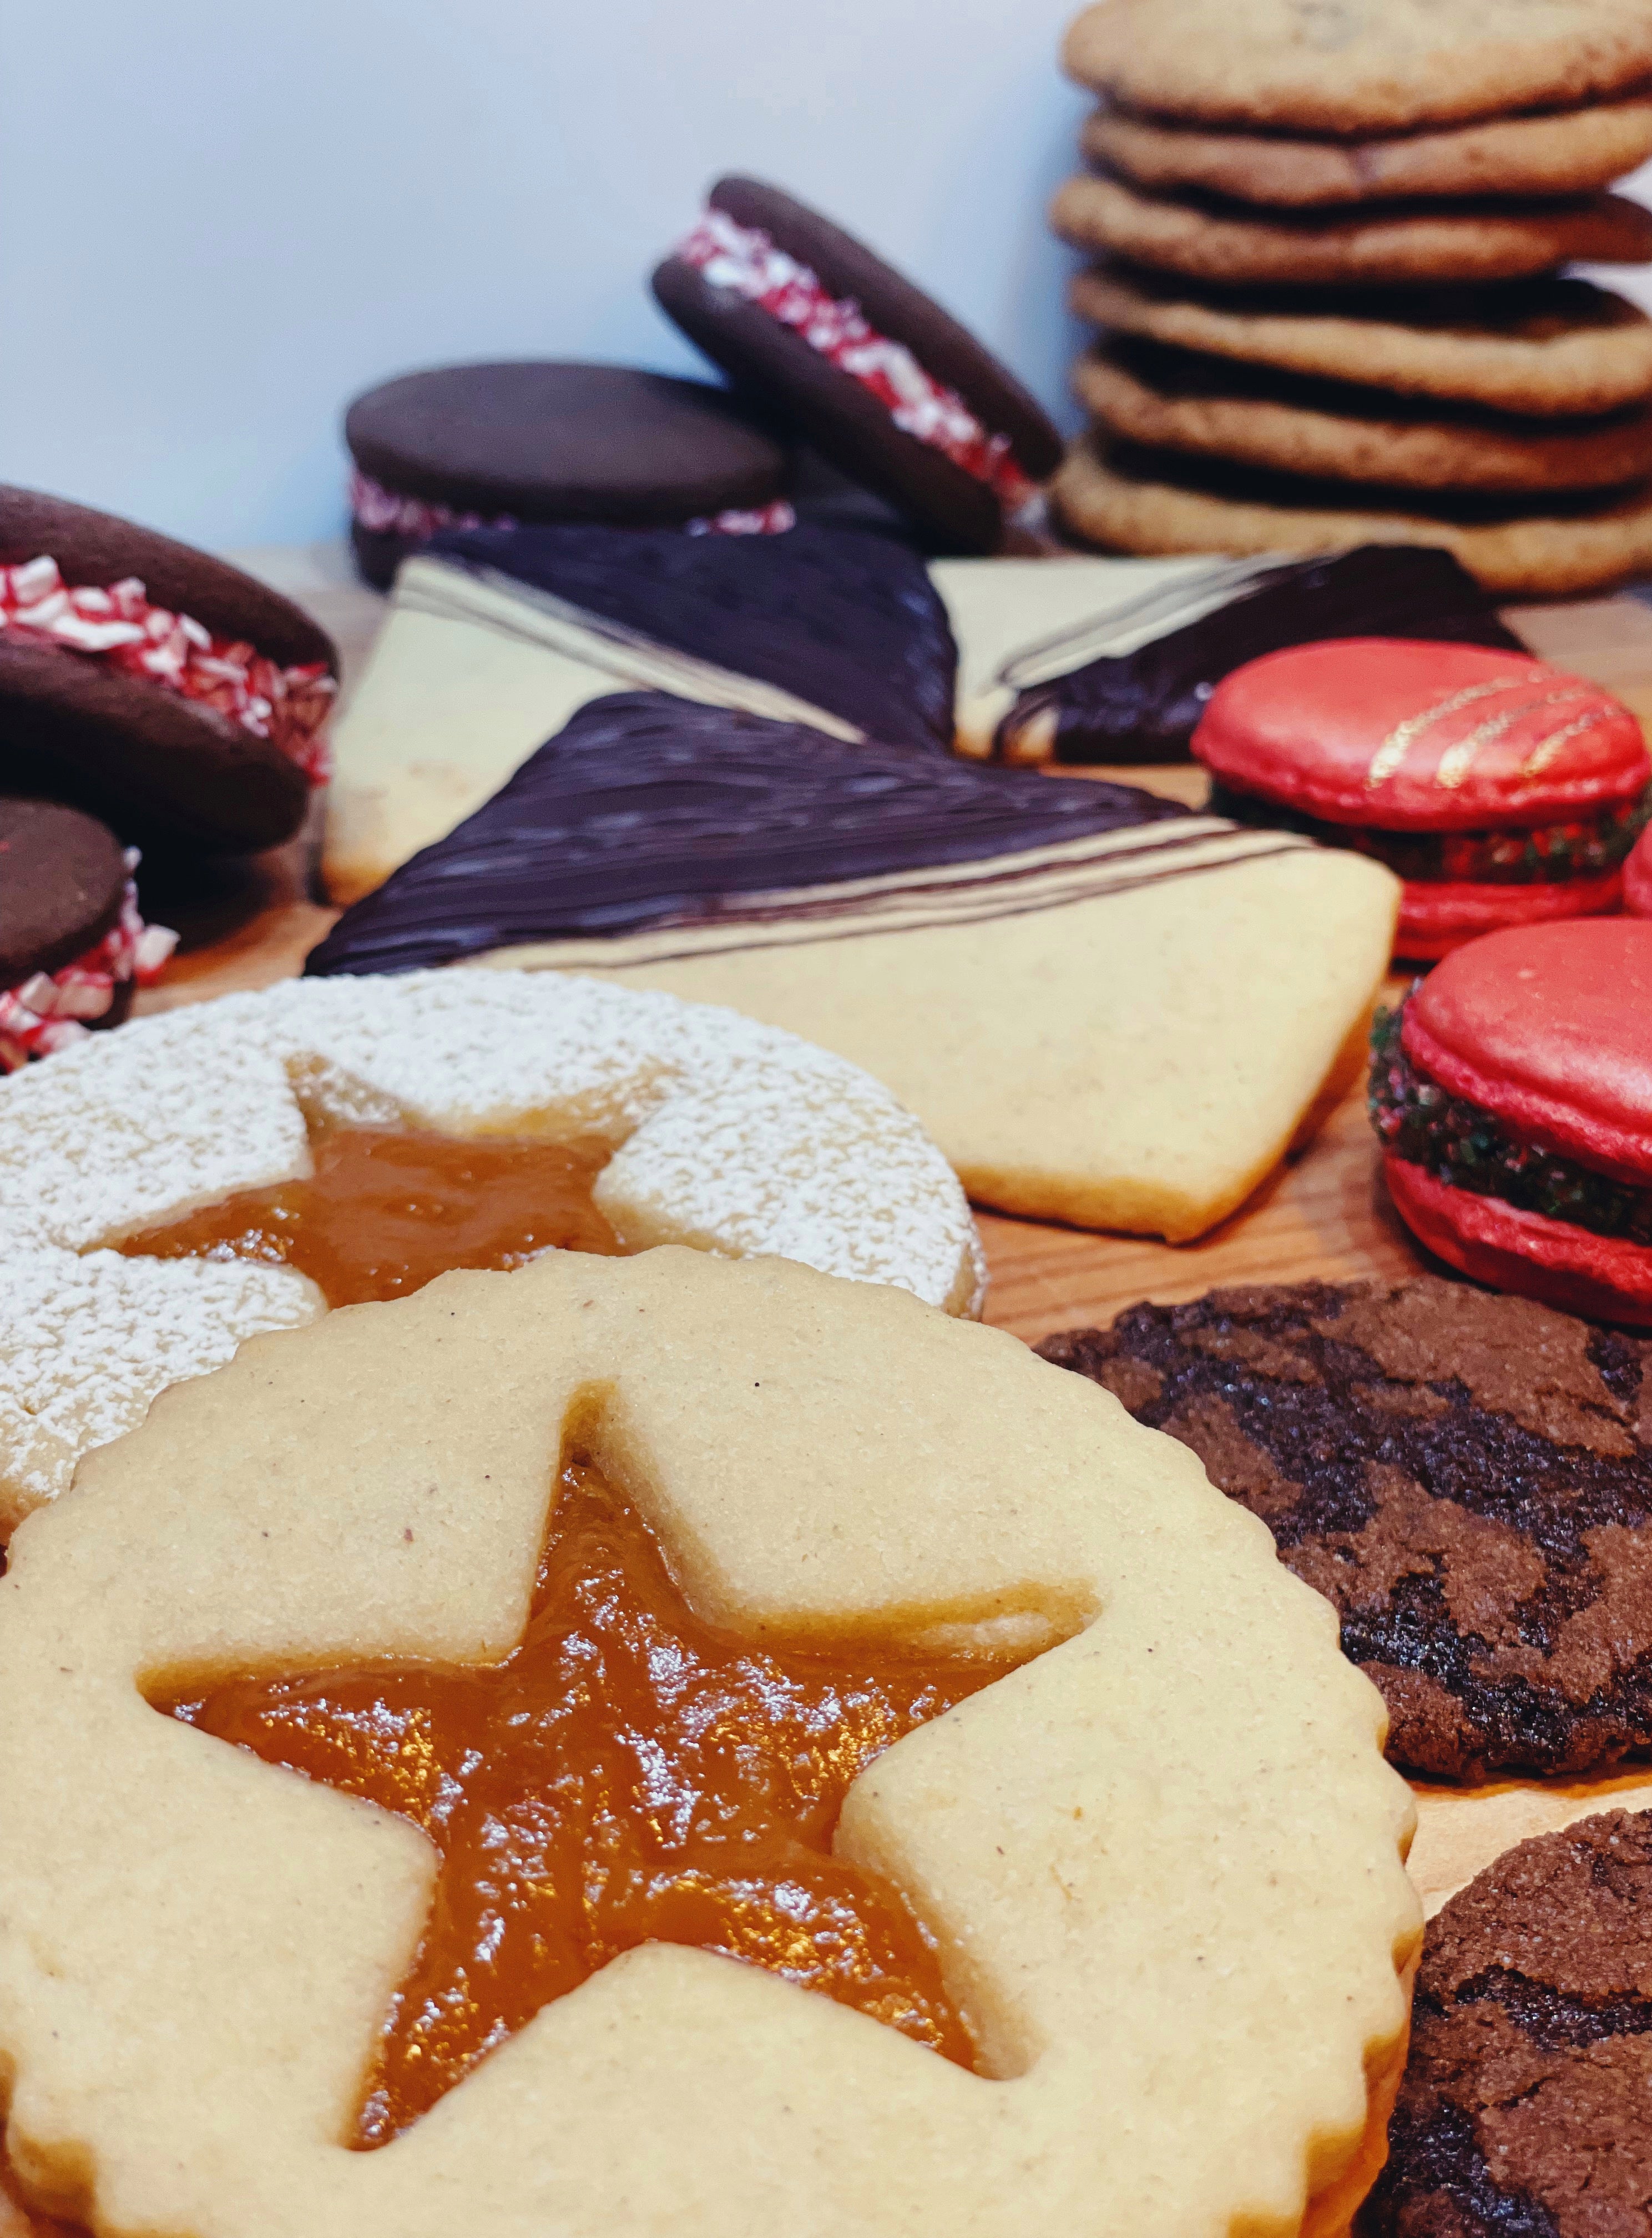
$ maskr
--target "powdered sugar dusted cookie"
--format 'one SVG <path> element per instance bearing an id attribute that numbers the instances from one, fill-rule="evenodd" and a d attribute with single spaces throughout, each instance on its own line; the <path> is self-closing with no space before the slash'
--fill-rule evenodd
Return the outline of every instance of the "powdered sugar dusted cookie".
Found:
<path id="1" fill-rule="evenodd" d="M 296 983 L 147 1020 L 36 1066 L 0 1089 L 0 1518 L 5 1525 L 65 1487 L 79 1453 L 135 1426 L 161 1387 L 221 1364 L 249 1334 L 305 1322 L 326 1308 L 321 1288 L 286 1261 L 284 1200 L 238 1231 L 194 1239 L 210 1256 L 122 1256 L 120 1242 L 171 1252 L 168 1226 L 221 1201 L 305 1181 L 330 1129 L 375 1129 L 473 1139 L 536 1138 L 597 1146 L 588 1195 L 616 1250 L 677 1241 L 730 1256 L 776 1253 L 845 1277 L 899 1285 L 955 1314 L 978 1309 L 982 1281 L 979 1248 L 959 1183 L 917 1122 L 876 1082 L 838 1057 L 727 1011 L 572 977 L 417 973 L 400 979 Z"/>

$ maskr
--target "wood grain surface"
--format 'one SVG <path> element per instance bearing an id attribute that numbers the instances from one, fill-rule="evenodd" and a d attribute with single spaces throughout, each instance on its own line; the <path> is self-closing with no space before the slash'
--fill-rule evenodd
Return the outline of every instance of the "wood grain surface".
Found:
<path id="1" fill-rule="evenodd" d="M 1363 1077 L 1353 1076 L 1326 1097 L 1316 1131 L 1236 1214 L 1198 1243 L 1173 1247 L 1146 1238 L 1099 1235 L 981 1213 L 991 1281 L 986 1318 L 1031 1341 L 1061 1328 L 1108 1321 L 1121 1308 L 1143 1298 L 1175 1302 L 1220 1284 L 1395 1277 L 1428 1264 L 1388 1206 L 1365 1111 Z M 318 831 L 229 873 L 208 893 L 145 897 L 151 911 L 183 931 L 180 954 L 162 985 L 139 998 L 145 1011 L 270 983 L 294 972 L 334 917 L 316 885 Z M 1430 1912 L 1510 1844 L 1604 1807 L 1652 1808 L 1652 1766 L 1593 1783 L 1510 1782 L 1477 1791 L 1417 1786 L 1419 1830 L 1410 1863 Z M 1510 622 L 1541 656 L 1607 685 L 1652 725 L 1652 608 L 1628 596 L 1507 611 Z M 301 602 L 340 641 L 347 699 L 381 620 L 386 601 L 354 580 L 341 550 L 323 546 L 235 554 L 241 563 Z M 1197 769 L 1107 771 L 1195 805 L 1206 783 Z"/>

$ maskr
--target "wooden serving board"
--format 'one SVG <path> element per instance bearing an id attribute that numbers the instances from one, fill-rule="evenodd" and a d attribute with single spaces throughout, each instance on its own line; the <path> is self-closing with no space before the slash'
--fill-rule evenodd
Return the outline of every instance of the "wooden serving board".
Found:
<path id="1" fill-rule="evenodd" d="M 979 1215 L 992 1279 L 985 1318 L 1032 1342 L 1058 1329 L 1109 1321 L 1120 1309 L 1143 1298 L 1173 1303 L 1220 1285 L 1398 1276 L 1427 1263 L 1387 1203 L 1365 1112 L 1363 1076 L 1328 1096 L 1312 1136 L 1221 1227 L 1193 1244 L 1173 1247 L 1146 1238 L 1100 1235 L 984 1213 Z M 338 913 L 323 903 L 317 881 L 318 828 L 288 846 L 227 873 L 210 894 L 165 898 L 151 910 L 182 930 L 181 950 L 162 984 L 138 998 L 144 1012 L 265 985 L 294 974 Z M 1652 1808 L 1652 1767 L 1640 1766 L 1622 1777 L 1581 1783 L 1510 1782 L 1475 1791 L 1417 1785 L 1419 1824 L 1411 1870 L 1430 1913 L 1507 1846 L 1600 1808 Z M 1626 596 L 1507 611 L 1510 624 L 1542 656 L 1607 685 L 1652 727 L 1652 607 Z M 238 553 L 239 562 L 302 603 L 340 645 L 346 700 L 381 623 L 387 601 L 354 581 L 341 547 Z M 1196 768 L 1155 768 L 1100 771 L 1198 805 L 1206 782 Z"/>

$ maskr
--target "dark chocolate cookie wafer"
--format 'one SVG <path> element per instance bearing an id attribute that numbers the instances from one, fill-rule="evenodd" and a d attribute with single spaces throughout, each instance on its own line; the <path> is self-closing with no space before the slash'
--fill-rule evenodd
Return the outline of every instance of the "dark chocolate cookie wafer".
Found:
<path id="1" fill-rule="evenodd" d="M 1503 1855 L 1448 1903 L 1429 1928 L 1415 1996 L 1411 2055 L 1390 2130 L 1390 2156 L 1358 2222 L 1362 2238 L 1638 2238 L 1652 2197 L 1652 1813 L 1609 1811 L 1524 1843 Z"/>
<path id="2" fill-rule="evenodd" d="M 443 526 L 487 524 L 602 523 L 612 526 L 678 526 L 734 513 L 759 514 L 782 498 L 789 469 L 786 451 L 724 388 L 620 366 L 571 362 L 510 361 L 440 367 L 402 375 L 358 396 L 347 411 L 344 434 L 356 468 L 352 491 L 354 548 L 367 579 L 387 588 L 401 558 Z"/>
<path id="3" fill-rule="evenodd" d="M 1041 1354 L 1110 1387 L 1139 1420 L 1192 1446 L 1218 1486 L 1269 1524 L 1287 1566 L 1332 1600 L 1345 1648 L 1383 1691 L 1391 1711 L 1390 1758 L 1415 1772 L 1475 1781 L 1507 1771 L 1574 1772 L 1611 1763 L 1652 1742 L 1652 1347 L 1522 1300 L 1421 1277 L 1392 1287 L 1318 1285 L 1219 1290 L 1187 1305 L 1132 1307 L 1107 1330 L 1075 1330 L 1044 1341 Z"/>
<path id="4" fill-rule="evenodd" d="M 289 838 L 303 820 L 312 784 L 326 773 L 319 737 L 334 689 L 337 658 L 327 635 L 287 600 L 223 561 L 128 521 L 36 492 L 0 487 L 0 790 L 65 801 L 109 823 L 122 840 L 162 847 L 249 852 Z"/>
<path id="5" fill-rule="evenodd" d="M 700 224 L 653 275 L 653 292 L 669 315 L 737 383 L 808 436 L 829 459 L 901 507 L 945 548 L 989 552 L 1001 541 L 1006 519 L 1060 463 L 1061 439 L 1034 397 L 956 321 L 855 238 L 776 187 L 733 176 L 714 185 Z"/>

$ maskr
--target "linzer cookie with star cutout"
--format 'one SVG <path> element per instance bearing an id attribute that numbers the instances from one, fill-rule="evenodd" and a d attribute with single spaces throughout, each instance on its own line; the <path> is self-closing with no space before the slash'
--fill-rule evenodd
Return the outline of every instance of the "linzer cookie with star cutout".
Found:
<path id="1" fill-rule="evenodd" d="M 789 463 L 784 447 L 724 388 L 618 365 L 522 361 L 446 367 L 403 374 L 359 396 L 347 410 L 344 435 L 354 462 L 351 496 L 353 546 L 364 577 L 387 589 L 401 560 L 442 528 L 578 522 L 743 533 L 785 529 L 793 518 L 784 496 Z"/>
<path id="2" fill-rule="evenodd" d="M 809 523 L 777 538 L 686 537 L 678 533 L 565 526 L 442 533 L 400 573 L 390 613 L 336 740 L 337 776 L 329 803 L 324 859 L 328 891 L 339 902 L 356 899 L 483 804 L 581 705 L 617 689 L 642 686 L 803 725 L 841 740 L 867 738 L 939 753 L 950 740 L 955 653 L 944 607 L 916 554 L 889 537 Z"/>
<path id="3" fill-rule="evenodd" d="M 885 1284 L 837 1281 L 790 1261 L 658 1249 L 626 1260 L 552 1251 L 516 1272 L 448 1274 L 419 1294 L 256 1341 L 82 1465 L 73 1497 L 22 1525 L 0 1592 L 0 2030 L 13 2162 L 32 2202 L 73 2204 L 92 2227 L 211 2238 L 765 2237 L 788 2231 L 1014 2238 L 1080 2221 L 1094 2233 L 1194 2238 L 1241 2228 L 1264 2199 L 1279 2238 L 1342 2230 L 1375 2172 L 1403 2062 L 1420 1911 L 1400 1860 L 1414 1811 L 1380 1748 L 1381 1705 L 1255 1525 L 1213 1493 L 1191 1456 L 1006 1334 L 957 1321 Z"/>
<path id="4" fill-rule="evenodd" d="M 1405 882 L 1395 952 L 1406 958 L 1436 959 L 1471 937 L 1506 925 L 1598 914 L 1619 905 L 1622 866 L 1652 804 L 1652 763 L 1635 716 L 1600 686 L 1523 654 L 1362 636 L 1281 652 L 1238 668 L 1215 691 L 1191 743 L 1215 779 L 1213 805 L 1253 821 L 1278 822 L 1386 862 Z"/>
<path id="5" fill-rule="evenodd" d="M 328 766 L 321 732 L 336 689 L 337 654 L 327 635 L 288 600 L 223 561 L 118 518 L 32 491 L 0 487 L 0 791 L 61 801 L 101 818 L 124 842 L 176 851 L 247 853 L 279 844 L 296 831 Z"/>
<path id="6" fill-rule="evenodd" d="M 1644 2228 L 1652 2165 L 1652 1813 L 1609 1811 L 1518 1844 L 1452 1897 L 1428 1929 L 1417 1986 L 1410 2058 L 1390 2132 L 1388 2159 L 1359 2223 L 1367 2238 L 1605 2238 Z"/>
<path id="7" fill-rule="evenodd" d="M 0 1075 L 76 1043 L 90 1029 L 116 1025 L 127 1013 L 134 988 L 156 977 L 170 954 L 177 936 L 163 928 L 142 924 L 131 877 L 137 857 L 93 818 L 55 803 L 0 798 Z"/>
<path id="8" fill-rule="evenodd" d="M 796 1032 L 862 1064 L 919 1116 L 975 1197 L 1008 1210 L 1184 1238 L 1201 1233 L 1241 1202 L 1286 1149 L 1370 1003 L 1387 957 L 1398 887 L 1388 871 L 1286 833 L 1250 831 L 1136 790 L 926 755 L 659 693 L 620 693 L 586 704 L 486 804 L 347 911 L 307 962 L 311 974 L 406 971 L 416 966 L 491 961 L 600 973 L 720 1003 Z"/>
<path id="9" fill-rule="evenodd" d="M 653 275 L 653 291 L 666 313 L 741 389 L 761 399 L 843 470 L 894 502 L 943 549 L 990 552 L 1001 542 L 1007 520 L 1024 507 L 1061 461 L 1061 440 L 1040 405 L 966 328 L 859 241 L 780 189 L 737 175 L 714 184 L 699 222 Z"/>
<path id="10" fill-rule="evenodd" d="M 1390 1193 L 1400 1215 L 1428 1248 L 1477 1280 L 1607 1320 L 1652 1327 L 1652 923 L 1622 917 L 1507 930 L 1460 949 L 1413 989 L 1395 1013 L 1378 1013 L 1369 1090 Z"/>
<path id="11" fill-rule="evenodd" d="M 1391 1758 L 1417 1774 L 1477 1782 L 1509 1773 L 1584 1773 L 1652 1745 L 1652 1345 L 1536 1305 L 1424 1275 L 1391 1286 L 1306 1284 L 1216 1290 L 1188 1304 L 1133 1306 L 1105 1329 L 1077 1329 L 1044 1341 L 1041 1356 L 1104 1385 L 1141 1421 L 1190 1445 L 1217 1486 L 1268 1524 L 1285 1566 L 1332 1602 L 1345 1651 L 1385 1696 Z"/>

